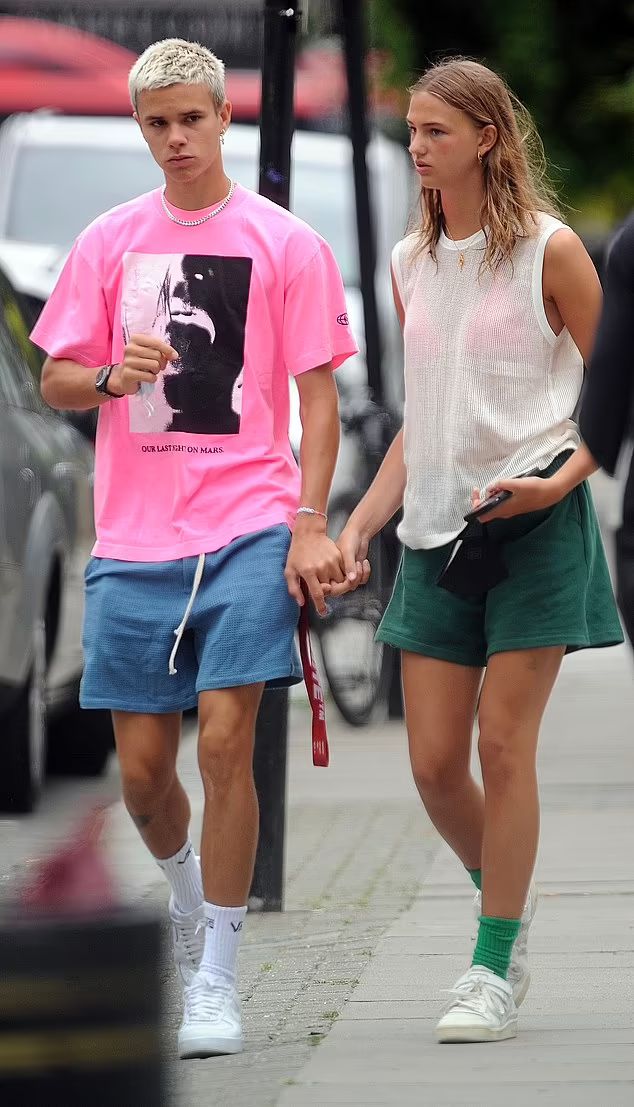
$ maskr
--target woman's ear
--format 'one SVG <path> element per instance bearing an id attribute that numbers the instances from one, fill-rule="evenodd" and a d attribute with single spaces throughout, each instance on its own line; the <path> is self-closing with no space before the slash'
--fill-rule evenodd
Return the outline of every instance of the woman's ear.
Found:
<path id="1" fill-rule="evenodd" d="M 497 127 L 493 124 L 488 124 L 481 129 L 478 147 L 478 156 L 480 161 L 487 155 L 497 142 L 498 134 Z"/>

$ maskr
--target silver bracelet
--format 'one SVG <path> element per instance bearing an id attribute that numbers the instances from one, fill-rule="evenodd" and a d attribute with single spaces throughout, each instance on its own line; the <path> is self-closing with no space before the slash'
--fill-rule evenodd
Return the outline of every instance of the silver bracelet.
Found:
<path id="1" fill-rule="evenodd" d="M 311 507 L 305 506 L 301 506 L 296 510 L 296 515 L 304 514 L 314 516 L 318 516 L 323 517 L 327 521 L 328 517 L 327 514 Z"/>

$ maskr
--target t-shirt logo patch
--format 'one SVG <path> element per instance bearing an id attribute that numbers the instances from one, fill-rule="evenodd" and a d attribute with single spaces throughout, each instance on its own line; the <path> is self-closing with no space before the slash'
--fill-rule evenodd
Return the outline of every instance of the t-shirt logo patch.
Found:
<path id="1" fill-rule="evenodd" d="M 189 433 L 227 435 L 239 433 L 241 420 L 245 330 L 252 265 L 250 258 L 191 255 L 129 253 L 125 256 L 121 311 L 124 340 L 127 344 L 133 334 L 154 335 L 168 342 L 179 354 L 178 360 L 170 363 L 153 384 L 144 384 L 129 402 L 130 431 L 134 433 L 161 433 L 173 431 Z"/>
<path id="2" fill-rule="evenodd" d="M 337 323 L 343 326 L 348 326 L 349 320 L 348 314 L 345 312 L 337 316 Z"/>

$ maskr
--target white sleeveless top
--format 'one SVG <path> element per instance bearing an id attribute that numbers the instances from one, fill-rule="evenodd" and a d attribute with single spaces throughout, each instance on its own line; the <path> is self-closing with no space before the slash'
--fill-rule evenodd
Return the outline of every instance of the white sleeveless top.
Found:
<path id="1" fill-rule="evenodd" d="M 562 450 L 578 447 L 581 438 L 572 416 L 580 394 L 583 378 L 583 360 L 566 327 L 557 337 L 548 323 L 543 301 L 542 276 L 545 247 L 550 236 L 565 224 L 540 213 L 534 235 L 517 241 L 511 261 L 504 262 L 497 271 L 480 270 L 485 240 L 484 230 L 455 244 L 442 233 L 437 249 L 437 265 L 427 251 L 413 257 L 418 235 L 409 235 L 395 246 L 391 259 L 404 310 L 405 384 L 404 449 L 407 479 L 399 538 L 410 548 L 434 548 L 449 542 L 464 528 L 463 515 L 470 509 L 472 488 L 483 489 L 502 477 L 512 477 L 534 468 L 546 468 Z M 464 269 L 459 268 L 458 250 L 464 252 Z"/>

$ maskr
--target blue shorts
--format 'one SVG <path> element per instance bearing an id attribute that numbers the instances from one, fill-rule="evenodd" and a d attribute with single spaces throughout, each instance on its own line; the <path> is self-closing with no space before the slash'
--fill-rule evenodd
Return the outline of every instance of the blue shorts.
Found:
<path id="1" fill-rule="evenodd" d="M 168 713 L 196 707 L 199 692 L 264 682 L 271 687 L 285 687 L 302 681 L 302 673 L 295 645 L 299 608 L 288 592 L 283 573 L 290 543 L 289 527 L 281 525 L 241 537 L 217 552 L 166 562 L 149 563 L 92 558 L 86 570 L 86 599 L 83 634 L 84 670 L 79 699 L 83 707 L 146 713 Z M 179 641 L 175 635 L 194 599 Z"/>

